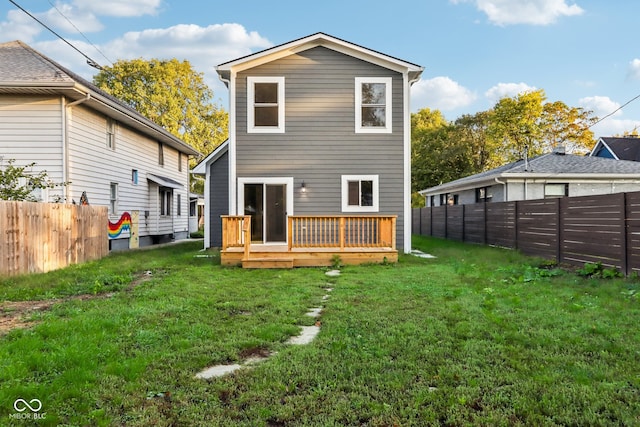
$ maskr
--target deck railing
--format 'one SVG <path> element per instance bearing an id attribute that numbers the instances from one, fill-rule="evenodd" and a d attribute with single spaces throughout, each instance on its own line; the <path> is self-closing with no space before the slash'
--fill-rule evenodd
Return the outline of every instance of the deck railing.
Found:
<path id="1" fill-rule="evenodd" d="M 396 248 L 396 226 L 397 216 L 375 215 L 371 216 L 335 215 L 314 216 L 288 216 L 288 247 L 289 251 L 295 248 L 330 248 L 342 250 L 350 248 Z M 249 258 L 251 239 L 251 216 L 222 216 L 222 251 L 235 247 L 244 247 L 245 258 Z"/>

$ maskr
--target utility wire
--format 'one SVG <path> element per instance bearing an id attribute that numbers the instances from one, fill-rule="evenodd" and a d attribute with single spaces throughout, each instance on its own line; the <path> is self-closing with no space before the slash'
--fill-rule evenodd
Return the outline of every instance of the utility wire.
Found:
<path id="1" fill-rule="evenodd" d="M 49 4 L 72 26 L 96 51 L 100 53 L 105 60 L 113 65 L 113 63 L 96 45 L 92 43 L 84 33 L 65 15 L 51 0 L 48 0 Z"/>
<path id="2" fill-rule="evenodd" d="M 607 118 L 613 115 L 617 112 L 619 111 L 632 102 L 639 98 L 640 98 L 640 94 L 639 94 L 616 109 L 610 113 L 599 119 L 591 125 L 588 127 L 590 128 L 595 125 L 601 122 Z"/>
<path id="3" fill-rule="evenodd" d="M 12 4 L 21 10 L 45 28 L 55 35 L 64 42 L 79 53 L 86 58 L 87 64 L 99 70 L 103 69 L 99 64 L 64 38 L 33 15 L 18 4 L 13 0 L 9 0 Z"/>

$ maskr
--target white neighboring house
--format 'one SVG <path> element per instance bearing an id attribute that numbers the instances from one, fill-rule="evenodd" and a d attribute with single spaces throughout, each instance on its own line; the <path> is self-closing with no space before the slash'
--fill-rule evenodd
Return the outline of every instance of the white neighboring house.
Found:
<path id="1" fill-rule="evenodd" d="M 544 154 L 531 159 L 521 160 L 487 171 L 419 191 L 426 198 L 426 206 L 461 205 L 477 203 L 527 200 L 570 196 L 571 197 L 640 191 L 640 162 L 599 157 L 565 154 L 564 147 L 558 147 L 553 152 Z"/>
<path id="2" fill-rule="evenodd" d="M 44 202 L 60 199 L 67 203 L 80 203 L 83 193 L 91 205 L 109 206 L 109 227 L 105 226 L 105 234 L 109 235 L 111 249 L 125 249 L 129 247 L 128 215 L 139 213 L 138 229 L 140 246 L 188 237 L 189 217 L 189 157 L 200 154 L 182 141 L 120 101 L 20 41 L 0 43 L 0 158 L 16 160 L 16 165 L 24 165 L 35 161 L 34 172 L 45 171 L 54 183 L 67 182 L 66 186 L 45 191 L 39 196 Z"/>

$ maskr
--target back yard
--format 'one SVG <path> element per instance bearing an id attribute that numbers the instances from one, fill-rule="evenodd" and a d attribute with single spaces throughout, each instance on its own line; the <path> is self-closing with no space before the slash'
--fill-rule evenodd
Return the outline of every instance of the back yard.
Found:
<path id="1" fill-rule="evenodd" d="M 636 279 L 597 279 L 553 269 L 511 251 L 415 237 L 414 246 L 438 257 L 432 260 L 401 255 L 399 264 L 344 267 L 339 277 L 326 277 L 326 269 L 250 270 L 220 267 L 217 253 L 199 253 L 200 243 L 187 243 L 152 250 L 114 254 L 102 260 L 46 274 L 0 280 L 0 354 L 0 425 L 26 425 L 38 417 L 37 425 L 219 426 L 564 425 L 640 425 L 640 282 Z M 208 380 L 196 379 L 195 374 L 210 365 L 240 362 L 250 356 L 274 353 L 268 360 L 225 377 Z M 305 315 L 309 308 L 323 306 L 320 335 L 310 344 L 298 347 L 284 344 L 304 326 L 317 321 Z M 32 412 L 19 399 L 42 402 L 40 411 Z"/>

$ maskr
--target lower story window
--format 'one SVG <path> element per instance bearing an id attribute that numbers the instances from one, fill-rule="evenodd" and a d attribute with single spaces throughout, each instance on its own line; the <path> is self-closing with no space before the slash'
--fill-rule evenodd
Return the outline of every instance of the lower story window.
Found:
<path id="1" fill-rule="evenodd" d="M 160 216 L 170 216 L 172 208 L 173 190 L 170 188 L 164 187 L 160 187 L 159 193 L 160 197 Z"/>
<path id="2" fill-rule="evenodd" d="M 110 196 L 109 213 L 114 214 L 118 213 L 117 212 L 117 202 L 118 188 L 118 184 L 116 183 L 110 183 Z"/>
<path id="3" fill-rule="evenodd" d="M 378 175 L 342 175 L 342 212 L 379 212 L 379 192 Z"/>
<path id="4" fill-rule="evenodd" d="M 545 198 L 556 198 L 568 196 L 569 193 L 568 184 L 564 183 L 549 183 L 545 185 L 544 193 Z"/>

